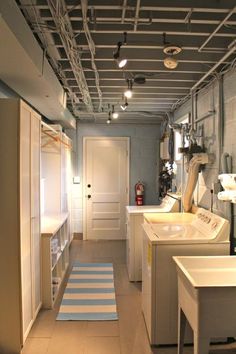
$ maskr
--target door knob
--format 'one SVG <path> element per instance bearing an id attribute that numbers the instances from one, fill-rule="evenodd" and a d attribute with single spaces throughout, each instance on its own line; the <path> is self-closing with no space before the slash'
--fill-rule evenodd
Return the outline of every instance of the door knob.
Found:
<path id="1" fill-rule="evenodd" d="M 87 195 L 87 198 L 90 199 L 91 197 L 91 195 Z"/>

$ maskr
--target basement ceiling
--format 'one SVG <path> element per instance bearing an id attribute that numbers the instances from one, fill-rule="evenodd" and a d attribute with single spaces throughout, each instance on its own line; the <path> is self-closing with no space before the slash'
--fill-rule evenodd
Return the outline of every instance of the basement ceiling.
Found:
<path id="1" fill-rule="evenodd" d="M 234 66 L 236 29 L 236 0 L 230 0 L 181 0 L 177 1 L 165 0 L 90 0 L 18 0 L 17 3 L 49 60 L 54 70 L 68 95 L 68 107 L 77 119 L 83 122 L 105 122 L 112 108 L 120 113 L 116 122 L 139 123 L 158 123 L 169 113 L 188 98 L 192 88 L 196 91 L 209 83 L 217 74 Z M 131 80 L 133 95 L 125 111 L 119 106 L 125 103 L 123 94 L 127 86 L 127 80 Z M 119 69 L 113 55 L 121 41 L 120 56 L 128 58 L 128 63 L 123 69 Z M 163 62 L 167 56 L 179 64 L 173 69 L 167 68 Z M 164 53 L 164 48 L 174 46 L 180 49 L 180 53 L 174 55 L 171 51 Z M 127 34 L 126 42 L 124 32 Z"/>

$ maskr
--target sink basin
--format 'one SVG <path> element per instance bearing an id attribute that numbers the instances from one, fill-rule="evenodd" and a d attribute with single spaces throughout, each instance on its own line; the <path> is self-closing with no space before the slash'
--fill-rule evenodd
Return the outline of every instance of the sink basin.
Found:
<path id="1" fill-rule="evenodd" d="M 236 287 L 236 256 L 216 256 L 204 257 L 198 256 L 200 257 L 173 257 L 174 261 L 175 261 L 179 268 L 184 274 L 193 286 L 197 288 L 200 287 Z"/>
<path id="2" fill-rule="evenodd" d="M 183 349 L 186 319 L 188 321 L 194 333 L 194 353 L 209 353 L 209 347 L 210 339 L 215 338 L 225 338 L 235 336 L 236 320 L 235 312 L 236 304 L 236 256 L 199 256 L 197 257 L 172 257 L 177 265 L 178 283 L 179 328 L 178 353 L 183 353 Z"/>

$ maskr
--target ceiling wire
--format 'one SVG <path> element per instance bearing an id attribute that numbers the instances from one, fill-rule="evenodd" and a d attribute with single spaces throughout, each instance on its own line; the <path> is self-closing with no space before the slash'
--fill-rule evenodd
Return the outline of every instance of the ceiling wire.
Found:
<path id="1" fill-rule="evenodd" d="M 47 0 L 48 5 L 50 10 L 56 27 L 59 34 L 71 66 L 74 75 L 81 93 L 83 101 L 89 111 L 93 111 L 93 106 L 88 87 L 83 69 L 80 58 L 77 48 L 77 44 L 75 40 L 73 30 L 69 19 L 67 14 L 66 5 L 64 0 L 57 1 L 51 0 Z"/>
<path id="2" fill-rule="evenodd" d="M 67 79 L 64 74 L 58 62 L 53 56 L 49 54 L 48 49 L 51 45 L 49 44 L 47 39 L 45 35 L 45 29 L 49 26 L 45 23 L 40 23 L 39 18 L 37 10 L 32 0 L 30 0 L 30 7 L 32 11 L 34 16 L 35 22 L 31 22 L 32 20 L 30 15 L 26 9 L 25 13 L 27 17 L 32 24 L 33 25 L 37 27 L 39 35 L 40 34 L 40 38 L 44 52 L 43 57 L 43 63 L 44 61 L 45 55 L 48 56 L 50 62 L 60 79 L 64 88 L 68 94 L 71 100 L 71 102 L 74 115 L 75 113 L 75 107 L 79 102 L 79 100 L 75 93 L 74 93 L 70 87 L 67 82 Z M 43 66 L 42 68 L 42 75 L 43 73 Z"/>
<path id="3" fill-rule="evenodd" d="M 83 22 L 84 32 L 87 40 L 91 55 L 91 62 L 95 77 L 95 82 L 98 94 L 99 100 L 99 104 L 98 111 L 100 112 L 102 109 L 102 104 L 103 106 L 102 99 L 102 92 L 100 88 L 99 75 L 97 67 L 95 61 L 95 57 L 96 51 L 95 44 L 93 40 L 88 26 L 87 15 L 88 4 L 87 0 L 81 0 L 81 6 L 82 10 Z"/>

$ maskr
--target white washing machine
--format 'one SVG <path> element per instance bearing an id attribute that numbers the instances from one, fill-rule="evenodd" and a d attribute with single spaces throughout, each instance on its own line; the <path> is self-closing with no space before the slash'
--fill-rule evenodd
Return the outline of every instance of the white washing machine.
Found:
<path id="1" fill-rule="evenodd" d="M 196 256 L 229 255 L 229 223 L 228 221 L 200 207 L 195 214 L 187 213 L 149 214 L 144 214 L 143 235 L 142 296 L 142 308 L 151 345 L 177 344 L 177 315 L 178 311 L 177 276 L 175 263 L 172 259 L 173 256 Z"/>
<path id="2" fill-rule="evenodd" d="M 151 212 L 154 213 L 172 212 L 176 212 L 180 211 L 179 206 L 181 198 L 180 194 L 173 193 L 166 196 L 165 197 L 160 205 L 156 206 L 151 206 L 147 205 L 141 206 L 127 206 L 126 209 L 127 231 L 126 252 L 126 257 L 129 281 L 142 281 L 142 234 L 143 214 Z"/>

